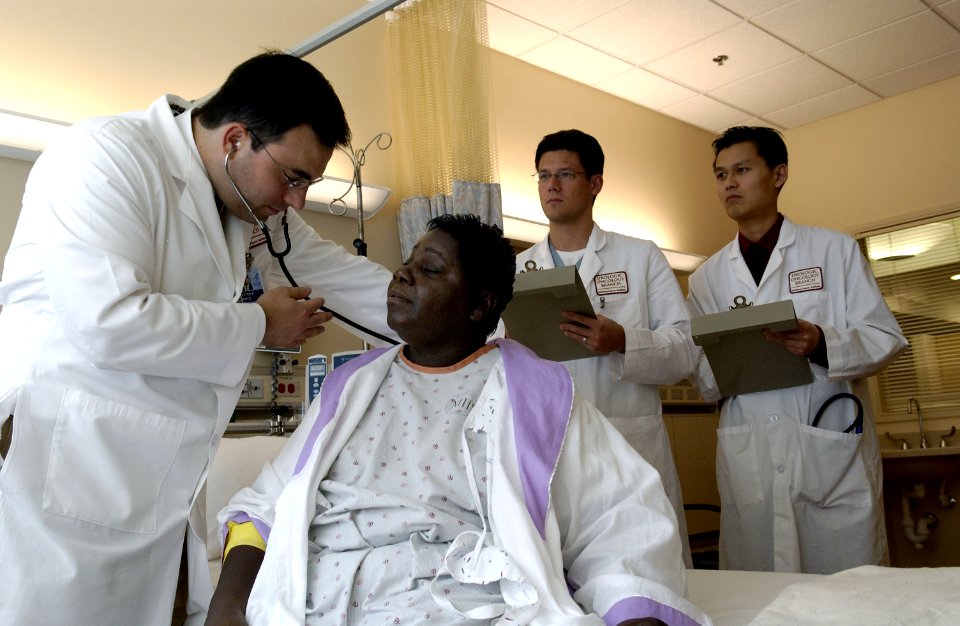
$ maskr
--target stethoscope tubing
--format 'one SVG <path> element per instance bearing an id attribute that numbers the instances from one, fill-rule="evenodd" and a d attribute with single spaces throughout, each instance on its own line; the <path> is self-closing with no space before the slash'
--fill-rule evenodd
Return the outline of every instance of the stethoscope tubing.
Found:
<path id="1" fill-rule="evenodd" d="M 270 230 L 264 222 L 257 217 L 247 201 L 244 194 L 240 190 L 229 171 L 229 158 L 238 147 L 234 146 L 232 150 L 225 156 L 224 167 L 226 175 L 232 186 L 256 224 L 261 230 L 265 238 L 269 253 L 277 260 L 282 272 L 292 287 L 299 288 L 298 284 L 289 271 L 284 260 L 291 250 L 291 240 L 289 234 L 289 228 L 286 211 L 282 214 L 281 223 L 286 248 L 281 252 L 277 252 L 274 247 Z M 361 332 L 393 345 L 399 344 L 396 340 L 381 334 L 358 323 L 327 307 L 322 305 L 319 309 L 330 314 L 336 319 L 352 327 Z"/>

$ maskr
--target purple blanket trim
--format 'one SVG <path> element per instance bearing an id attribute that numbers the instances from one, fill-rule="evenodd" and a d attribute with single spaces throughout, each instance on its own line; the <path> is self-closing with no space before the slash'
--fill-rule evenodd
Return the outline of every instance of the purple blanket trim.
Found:
<path id="1" fill-rule="evenodd" d="M 545 522 L 549 500 L 549 485 L 561 448 L 572 408 L 573 392 L 572 379 L 564 366 L 559 363 L 540 359 L 531 350 L 512 340 L 504 339 L 495 341 L 501 351 L 512 410 L 519 470 L 526 506 L 541 537 L 545 539 Z"/>
<path id="2" fill-rule="evenodd" d="M 318 416 L 313 425 L 296 464 L 293 475 L 299 474 L 309 457 L 319 435 L 327 424 L 332 420 L 340 403 L 340 399 L 347 380 L 358 369 L 375 359 L 390 348 L 378 348 L 366 352 L 346 362 L 327 376 L 322 385 L 321 400 Z"/>
<path id="3" fill-rule="evenodd" d="M 630 597 L 617 602 L 603 617 L 605 623 L 609 626 L 614 626 L 626 620 L 653 617 L 660 620 L 669 626 L 697 626 L 698 622 L 677 609 L 659 603 L 649 598 L 641 597 Z"/>
<path id="4" fill-rule="evenodd" d="M 252 522 L 264 541 L 267 542 L 272 528 L 260 519 L 251 517 L 245 513 L 237 513 L 231 517 L 228 521 L 238 524 Z M 222 543 L 225 543 L 228 528 L 225 524 L 221 529 L 222 535 Z"/>

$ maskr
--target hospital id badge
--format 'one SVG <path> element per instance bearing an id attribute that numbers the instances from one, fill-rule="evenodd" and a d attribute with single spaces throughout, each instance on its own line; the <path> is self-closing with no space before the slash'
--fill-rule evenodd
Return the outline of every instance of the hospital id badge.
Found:
<path id="1" fill-rule="evenodd" d="M 251 266 L 248 270 L 243 289 L 240 298 L 240 302 L 245 303 L 251 303 L 256 301 L 264 292 L 262 280 L 259 268 L 255 266 Z"/>

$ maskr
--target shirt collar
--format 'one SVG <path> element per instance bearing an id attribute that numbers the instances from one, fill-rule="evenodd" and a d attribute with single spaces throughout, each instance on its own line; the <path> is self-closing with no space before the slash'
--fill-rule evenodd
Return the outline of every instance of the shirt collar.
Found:
<path id="1" fill-rule="evenodd" d="M 773 251 L 779 239 L 780 230 L 784 220 L 783 214 L 778 213 L 777 220 L 758 241 L 752 242 L 741 233 L 738 232 L 738 240 L 741 252 L 746 253 L 747 250 L 753 246 L 758 246 L 769 254 Z"/>

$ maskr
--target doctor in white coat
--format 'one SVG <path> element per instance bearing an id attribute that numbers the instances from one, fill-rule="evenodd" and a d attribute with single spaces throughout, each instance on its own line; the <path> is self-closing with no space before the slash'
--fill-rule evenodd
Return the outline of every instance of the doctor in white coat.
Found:
<path id="1" fill-rule="evenodd" d="M 593 205 L 603 186 L 604 155 L 597 139 L 579 130 L 564 130 L 545 136 L 536 148 L 535 165 L 541 206 L 549 222 L 549 236 L 518 256 L 518 270 L 539 269 L 576 265 L 597 314 L 596 320 L 569 312 L 569 322 L 559 325 L 569 340 L 579 342 L 595 353 L 595 357 L 565 361 L 579 392 L 603 413 L 638 452 L 659 471 L 677 517 L 686 563 L 691 566 L 680 483 L 663 421 L 658 385 L 673 384 L 686 377 L 695 365 L 695 349 L 689 337 L 689 318 L 678 283 L 661 250 L 652 242 L 602 230 L 593 220 Z"/>
<path id="2" fill-rule="evenodd" d="M 904 350 L 906 342 L 853 238 L 828 229 L 798 226 L 778 212 L 778 196 L 788 176 L 786 147 L 778 132 L 768 128 L 732 127 L 714 141 L 717 193 L 728 215 L 738 223 L 739 236 L 713 256 L 690 276 L 688 302 L 692 317 L 729 310 L 738 295 L 754 305 L 792 299 L 798 319 L 796 330 L 766 334 L 766 338 L 809 360 L 814 382 L 801 386 L 723 398 L 718 436 L 717 469 L 721 503 L 720 565 L 727 569 L 830 573 L 861 565 L 886 563 L 887 549 L 881 502 L 882 486 L 878 443 L 863 378 L 878 373 Z M 720 393 L 708 362 L 702 354 L 693 380 L 706 400 L 720 400 Z M 817 412 L 837 393 L 855 393 L 866 408 L 861 431 L 849 428 L 858 411 L 848 397 L 829 404 L 817 426 L 813 426 Z"/>
<path id="3" fill-rule="evenodd" d="M 340 102 L 325 78 L 309 64 L 289 55 L 263 54 L 237 67 L 222 88 L 200 110 L 176 96 L 161 97 L 146 111 L 79 123 L 39 158 L 29 178 L 0 287 L 0 341 L 6 356 L 0 365 L 0 420 L 12 419 L 12 436 L 0 477 L 0 623 L 170 625 L 182 554 L 189 553 L 189 613 L 200 616 L 212 593 L 204 548 L 203 487 L 207 469 L 235 406 L 257 344 L 295 346 L 320 332 L 331 316 L 317 308 L 324 303 L 377 332 L 389 334 L 384 303 L 390 272 L 321 238 L 291 210 L 286 211 L 292 247 L 288 269 L 307 287 L 294 290 L 286 285 L 254 221 L 265 220 L 282 250 L 281 214 L 289 207 L 302 208 L 307 187 L 322 175 L 334 148 L 348 140 L 349 130 Z M 275 95 L 295 86 L 297 98 L 282 99 Z"/>

